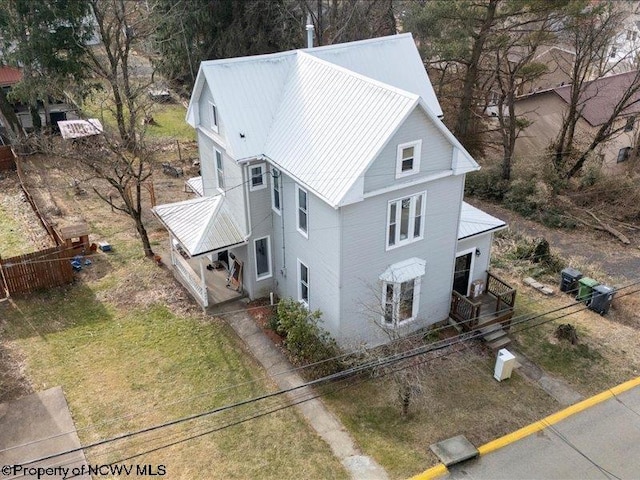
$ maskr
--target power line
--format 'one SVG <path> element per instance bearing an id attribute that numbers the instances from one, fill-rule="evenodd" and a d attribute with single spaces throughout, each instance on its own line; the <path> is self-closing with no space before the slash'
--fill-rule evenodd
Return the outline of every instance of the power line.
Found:
<path id="1" fill-rule="evenodd" d="M 87 445 L 27 462 L 21 465 L 26 465 L 47 460 L 86 449 L 92 448 L 175 425 L 197 419 L 202 418 L 284 394 L 342 379 L 349 378 L 354 375 L 369 371 L 373 369 L 387 366 L 433 351 L 437 351 L 465 341 L 481 337 L 482 333 L 478 329 L 465 334 L 461 334 L 445 341 L 437 341 L 403 352 L 389 355 L 358 365 L 354 367 L 307 382 L 295 387 L 291 387 L 256 397 L 177 419 L 142 429 L 95 442 Z M 552 313 L 576 306 L 583 302 L 576 302 L 528 318 L 524 318 L 512 324 L 518 325 Z M 582 308 L 559 317 L 546 320 L 529 326 L 538 326 L 578 312 L 588 307 Z M 639 292 L 639 289 L 624 294 L 624 296 Z M 627 288 L 640 283 L 639 281 L 621 288 Z"/>

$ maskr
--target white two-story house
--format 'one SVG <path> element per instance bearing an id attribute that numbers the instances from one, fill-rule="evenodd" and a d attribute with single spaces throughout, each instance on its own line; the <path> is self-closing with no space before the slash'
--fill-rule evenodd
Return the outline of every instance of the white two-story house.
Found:
<path id="1" fill-rule="evenodd" d="M 493 232 L 505 226 L 503 222 L 463 202 L 465 174 L 480 167 L 442 123 L 441 109 L 410 33 L 376 39 L 258 56 L 202 62 L 188 110 L 187 122 L 197 130 L 202 176 L 188 182 L 199 197 L 153 209 L 172 237 L 172 264 L 201 305 L 211 304 L 216 288 L 209 279 L 220 265 L 229 280 L 228 290 L 240 290 L 251 298 L 267 296 L 291 297 L 323 313 L 323 325 L 342 346 L 364 343 L 372 345 L 388 341 L 385 329 L 404 334 L 449 318 L 453 291 L 466 298 L 477 279 L 485 283 Z"/>

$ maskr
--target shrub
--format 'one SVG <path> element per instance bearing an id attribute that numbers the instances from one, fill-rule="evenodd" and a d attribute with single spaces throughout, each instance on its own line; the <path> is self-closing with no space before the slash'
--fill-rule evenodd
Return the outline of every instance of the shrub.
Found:
<path id="1" fill-rule="evenodd" d="M 502 179 L 499 169 L 494 167 L 490 167 L 467 175 L 466 180 L 465 189 L 467 194 L 473 196 L 485 199 L 497 201 L 502 201 L 509 187 L 509 182 Z"/>
<path id="2" fill-rule="evenodd" d="M 323 329 L 319 325 L 322 314 L 319 310 L 311 312 L 302 304 L 292 299 L 281 299 L 277 306 L 277 314 L 273 323 L 274 329 L 284 340 L 284 344 L 291 359 L 296 364 L 305 364 L 319 362 L 336 357 L 339 353 L 339 349 L 334 339 Z M 325 375 L 340 370 L 341 366 L 335 359 L 318 365 L 313 370 L 313 374 Z"/>

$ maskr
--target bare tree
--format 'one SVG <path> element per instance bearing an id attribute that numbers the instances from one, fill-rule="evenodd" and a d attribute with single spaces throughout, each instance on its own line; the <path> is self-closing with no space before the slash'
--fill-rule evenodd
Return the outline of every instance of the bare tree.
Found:
<path id="1" fill-rule="evenodd" d="M 125 147 L 120 140 L 108 134 L 78 139 L 71 143 L 54 144 L 53 151 L 59 155 L 73 159 L 85 166 L 92 172 L 93 176 L 101 182 L 104 186 L 94 186 L 94 192 L 114 210 L 126 214 L 133 220 L 137 232 L 141 240 L 145 256 L 150 257 L 154 255 L 143 219 L 143 198 L 145 187 L 151 179 L 154 150 L 141 143 L 137 143 L 137 151 L 133 153 Z M 114 190 L 118 195 L 112 196 Z"/>
<path id="2" fill-rule="evenodd" d="M 514 158 L 516 140 L 520 134 L 530 123 L 523 115 L 517 116 L 515 110 L 515 103 L 516 97 L 522 85 L 538 78 L 547 71 L 547 67 L 543 64 L 532 61 L 536 54 L 540 45 L 551 39 L 549 15 L 545 13 L 546 18 L 542 18 L 531 26 L 516 28 L 506 25 L 504 32 L 499 39 L 495 41 L 495 86 L 498 92 L 496 117 L 498 122 L 497 130 L 500 137 L 502 149 L 502 156 L 501 179 L 509 181 L 511 177 L 511 170 Z"/>
<path id="3" fill-rule="evenodd" d="M 607 54 L 610 45 L 621 25 L 625 14 L 618 6 L 617 2 L 605 2 L 587 5 L 586 2 L 570 2 L 566 8 L 562 20 L 564 27 L 562 33 L 565 40 L 575 52 L 575 59 L 567 75 L 570 79 L 570 91 L 567 101 L 568 105 L 559 131 L 551 146 L 553 167 L 560 177 L 570 178 L 580 171 L 586 159 L 585 155 L 592 151 L 601 143 L 611 137 L 612 133 L 607 131 L 615 119 L 622 111 L 633 97 L 633 92 L 629 95 L 623 95 L 621 99 L 623 103 L 616 106 L 613 110 L 616 117 L 610 118 L 597 133 L 593 141 L 584 150 L 576 152 L 576 128 L 586 105 L 598 92 L 590 81 L 594 71 L 594 66 L 599 66 L 597 74 L 603 76 L 610 72 L 610 67 L 606 68 L 602 60 Z M 572 165 L 565 165 L 570 158 L 578 158 Z M 630 86 L 633 91 L 638 87 Z"/>
<path id="4" fill-rule="evenodd" d="M 146 99 L 146 94 L 151 83 L 152 71 L 147 72 L 143 75 L 136 75 L 144 66 L 136 65 L 137 60 L 133 54 L 133 48 L 143 40 L 150 37 L 153 31 L 153 24 L 149 21 L 150 15 L 145 2 L 121 0 L 89 0 L 96 20 L 97 28 L 101 38 L 101 44 L 95 47 L 89 46 L 84 48 L 93 74 L 108 86 L 111 95 L 109 108 L 113 114 L 123 146 L 132 153 L 138 151 L 144 130 L 140 126 L 147 114 L 148 103 Z"/>

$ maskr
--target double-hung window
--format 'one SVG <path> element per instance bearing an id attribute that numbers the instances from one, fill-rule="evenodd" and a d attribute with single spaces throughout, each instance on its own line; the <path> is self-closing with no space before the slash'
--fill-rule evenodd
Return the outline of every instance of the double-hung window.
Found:
<path id="1" fill-rule="evenodd" d="M 424 219 L 426 192 L 420 192 L 420 193 L 398 199 L 393 200 L 388 203 L 387 222 L 387 249 L 398 247 L 422 239 L 424 234 Z"/>
<path id="2" fill-rule="evenodd" d="M 262 189 L 266 187 L 266 184 L 264 176 L 265 174 L 265 164 L 260 164 L 256 165 L 249 166 L 250 174 L 250 191 L 254 191 Z"/>
<path id="3" fill-rule="evenodd" d="M 306 306 L 309 306 L 309 267 L 299 260 L 298 261 L 298 300 Z"/>
<path id="4" fill-rule="evenodd" d="M 216 172 L 217 178 L 217 185 L 220 190 L 224 190 L 225 186 L 224 175 L 223 162 L 222 153 L 215 149 Z"/>
<path id="5" fill-rule="evenodd" d="M 410 142 L 398 145 L 397 149 L 396 168 L 396 179 L 415 174 L 420 171 L 421 146 L 422 142 L 421 139 L 416 141 Z"/>
<path id="6" fill-rule="evenodd" d="M 306 238 L 308 238 L 308 196 L 307 191 L 303 189 L 296 185 L 296 193 L 297 215 L 297 230 Z"/>
<path id="7" fill-rule="evenodd" d="M 416 318 L 419 307 L 421 278 L 425 273 L 425 261 L 418 258 L 412 258 L 390 266 L 380 277 L 382 284 L 382 321 L 385 326 L 395 327 Z"/>
<path id="8" fill-rule="evenodd" d="M 271 172 L 272 176 L 272 208 L 276 213 L 281 214 L 281 184 L 282 186 L 281 174 L 278 169 L 272 168 Z"/>

